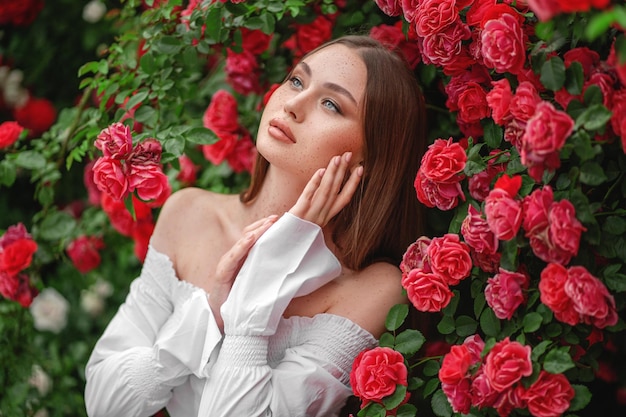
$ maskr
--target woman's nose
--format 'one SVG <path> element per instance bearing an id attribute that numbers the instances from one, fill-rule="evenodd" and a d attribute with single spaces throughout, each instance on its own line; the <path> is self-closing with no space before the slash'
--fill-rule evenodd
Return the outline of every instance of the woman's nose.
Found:
<path id="1" fill-rule="evenodd" d="M 304 109 L 304 105 L 306 98 L 304 93 L 301 92 L 296 95 L 292 97 L 287 100 L 284 105 L 284 110 L 294 121 L 301 122 L 304 120 L 304 116 L 305 112 Z"/>

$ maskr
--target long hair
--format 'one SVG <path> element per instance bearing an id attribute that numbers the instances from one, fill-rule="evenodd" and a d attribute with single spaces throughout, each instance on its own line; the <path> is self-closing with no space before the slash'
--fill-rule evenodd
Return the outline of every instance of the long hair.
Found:
<path id="1" fill-rule="evenodd" d="M 364 175 L 361 183 L 349 204 L 330 222 L 333 232 L 332 238 L 339 251 L 338 256 L 345 266 L 359 271 L 374 262 L 383 260 L 398 265 L 405 250 L 423 231 L 423 217 L 421 207 L 417 200 L 413 184 L 421 158 L 426 146 L 426 121 L 424 100 L 421 90 L 413 73 L 401 54 L 367 36 L 349 35 L 330 41 L 309 53 L 305 57 L 333 44 L 340 44 L 355 50 L 364 61 L 367 71 L 362 120 L 364 131 L 363 158 Z M 240 197 L 243 203 L 251 202 L 259 193 L 269 167 L 268 161 L 258 154 L 250 187 Z"/>

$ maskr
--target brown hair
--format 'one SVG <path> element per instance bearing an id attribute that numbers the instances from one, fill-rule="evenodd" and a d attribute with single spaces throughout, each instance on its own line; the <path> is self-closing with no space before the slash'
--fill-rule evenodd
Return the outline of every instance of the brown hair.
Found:
<path id="1" fill-rule="evenodd" d="M 351 201 L 331 222 L 333 240 L 340 252 L 338 256 L 348 268 L 359 270 L 381 259 L 398 265 L 405 250 L 423 231 L 421 207 L 416 198 L 413 183 L 426 143 L 426 127 L 425 106 L 421 90 L 413 73 L 401 55 L 369 37 L 350 35 L 333 40 L 310 52 L 307 56 L 333 44 L 340 44 L 355 50 L 366 64 L 367 77 L 362 118 L 364 130 L 363 162 L 364 174 L 360 189 L 356 191 Z M 258 154 L 251 185 L 241 196 L 241 201 L 245 203 L 252 201 L 260 191 L 269 166 L 268 161 Z"/>

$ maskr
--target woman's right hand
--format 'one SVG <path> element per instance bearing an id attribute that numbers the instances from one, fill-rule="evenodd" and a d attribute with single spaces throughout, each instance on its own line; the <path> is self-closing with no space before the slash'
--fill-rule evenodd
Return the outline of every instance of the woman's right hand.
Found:
<path id="1" fill-rule="evenodd" d="M 223 331 L 223 320 L 221 316 L 220 308 L 227 298 L 229 294 L 235 279 L 250 250 L 263 233 L 269 229 L 279 217 L 276 214 L 260 219 L 246 227 L 243 231 L 243 235 L 220 259 L 217 265 L 214 284 L 208 297 L 208 302 L 219 328 Z"/>

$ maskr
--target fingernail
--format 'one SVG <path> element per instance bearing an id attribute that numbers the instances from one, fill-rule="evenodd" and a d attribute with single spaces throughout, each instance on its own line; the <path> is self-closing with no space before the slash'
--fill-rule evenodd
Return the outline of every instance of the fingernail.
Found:
<path id="1" fill-rule="evenodd" d="M 356 172 L 358 176 L 362 176 L 363 174 L 363 166 L 358 166 Z"/>
<path id="2" fill-rule="evenodd" d="M 326 169 L 324 168 L 320 168 L 322 169 L 318 170 L 318 173 L 320 177 L 323 177 L 324 174 Z"/>
<path id="3" fill-rule="evenodd" d="M 352 156 L 352 152 L 347 152 L 344 154 L 344 158 L 346 162 L 349 162 L 350 161 Z"/>
<path id="4" fill-rule="evenodd" d="M 336 156 L 332 159 L 334 159 L 334 163 L 337 167 L 340 163 L 340 157 L 338 156 Z"/>

